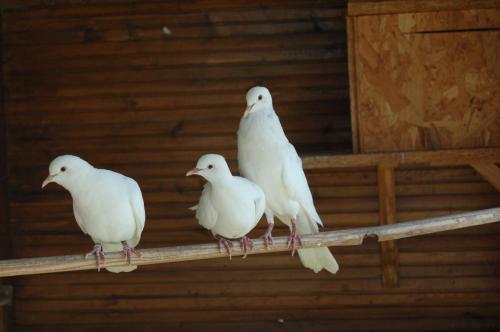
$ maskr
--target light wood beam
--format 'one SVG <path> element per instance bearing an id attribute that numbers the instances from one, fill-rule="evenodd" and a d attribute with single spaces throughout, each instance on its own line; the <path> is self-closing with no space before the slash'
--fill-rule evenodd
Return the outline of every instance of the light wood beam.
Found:
<path id="1" fill-rule="evenodd" d="M 302 237 L 302 248 L 314 248 L 328 246 L 346 246 L 361 245 L 366 237 L 375 237 L 381 242 L 480 225 L 496 222 L 500 221 L 500 208 L 495 208 L 450 216 L 432 218 L 381 226 L 359 228 L 319 233 Z M 86 260 L 83 255 L 76 255 L 17 259 L 0 261 L 0 277 L 70 271 L 76 271 L 96 269 L 96 262 L 92 259 Z M 226 257 L 228 253 L 220 252 L 216 243 L 146 249 L 141 249 L 141 257 L 132 257 L 132 265 L 146 265 Z M 288 237 L 278 237 L 271 248 L 266 249 L 262 241 L 255 241 L 253 250 L 249 254 L 261 254 L 287 251 L 291 250 L 287 245 Z M 124 265 L 125 259 L 121 252 L 108 253 L 102 267 Z M 239 256 L 243 254 L 238 242 L 234 241 L 234 247 L 233 256 Z"/>
<path id="2" fill-rule="evenodd" d="M 443 150 L 435 151 L 396 152 L 388 153 L 371 153 L 340 155 L 306 156 L 302 158 L 304 169 L 332 168 L 374 167 L 377 167 L 380 163 L 392 165 L 396 167 L 405 166 L 419 166 L 423 167 L 440 166 L 456 166 L 469 165 L 475 163 L 500 163 L 500 148 L 479 148 L 477 149 Z"/>

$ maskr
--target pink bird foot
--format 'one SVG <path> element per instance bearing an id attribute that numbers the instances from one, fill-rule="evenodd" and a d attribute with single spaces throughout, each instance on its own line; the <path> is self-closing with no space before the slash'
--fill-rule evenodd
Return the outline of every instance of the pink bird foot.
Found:
<path id="1" fill-rule="evenodd" d="M 291 222 L 292 229 L 288 240 L 288 246 L 289 248 L 292 247 L 292 256 L 294 256 L 297 247 L 297 243 L 301 246 L 302 246 L 302 242 L 300 236 L 297 232 L 296 224 L 295 219 L 292 219 Z"/>
<path id="2" fill-rule="evenodd" d="M 242 248 L 243 252 L 243 259 L 247 257 L 247 253 L 253 248 L 253 241 L 249 238 L 245 236 L 244 236 L 240 238 L 240 244 Z"/>
<path id="3" fill-rule="evenodd" d="M 130 247 L 126 241 L 122 241 L 123 251 L 124 256 L 126 256 L 128 264 L 129 265 L 131 265 L 131 260 L 132 254 L 134 254 L 138 257 L 141 257 L 141 255 L 139 251 L 132 247 Z"/>
<path id="4" fill-rule="evenodd" d="M 102 249 L 102 245 L 100 243 L 96 243 L 93 248 L 93 250 L 89 252 L 85 255 L 85 259 L 88 259 L 89 256 L 94 255 L 96 256 L 96 261 L 98 272 L 99 272 L 101 267 L 101 263 L 104 263 L 105 259 L 105 257 L 104 253 Z"/>
<path id="5" fill-rule="evenodd" d="M 215 236 L 215 237 L 218 241 L 218 247 L 220 252 L 222 253 L 222 247 L 226 247 L 225 248 L 229 256 L 230 261 L 232 258 L 232 251 L 233 245 L 232 241 L 226 239 L 220 236 Z"/>
<path id="6" fill-rule="evenodd" d="M 266 231 L 262 237 L 261 238 L 263 239 L 265 246 L 266 249 L 269 249 L 269 246 L 274 244 L 272 234 L 272 232 L 274 225 L 273 223 L 270 223 Z"/>

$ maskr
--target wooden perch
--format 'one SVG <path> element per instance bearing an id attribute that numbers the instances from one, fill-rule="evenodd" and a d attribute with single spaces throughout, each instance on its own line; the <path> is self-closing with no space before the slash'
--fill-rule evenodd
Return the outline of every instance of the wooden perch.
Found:
<path id="1" fill-rule="evenodd" d="M 372 237 L 381 242 L 474 226 L 492 223 L 500 221 L 500 208 L 494 208 L 455 215 L 380 226 L 351 229 L 327 232 L 302 237 L 303 248 L 311 248 L 325 246 L 342 246 L 361 245 L 366 237 Z M 0 277 L 58 272 L 96 269 L 96 263 L 94 259 L 85 260 L 83 255 L 69 255 L 49 257 L 16 259 L 0 261 Z M 141 249 L 141 258 L 133 257 L 132 263 L 136 265 L 144 265 L 227 257 L 227 254 L 219 251 L 216 243 L 203 244 L 150 249 Z M 262 241 L 258 240 L 254 241 L 254 247 L 250 254 L 259 254 L 275 252 L 290 251 L 287 247 L 287 237 L 278 237 L 271 248 L 266 249 Z M 121 253 L 108 253 L 103 267 L 110 266 L 122 266 L 126 260 Z M 233 256 L 243 255 L 238 242 L 234 242 Z"/>

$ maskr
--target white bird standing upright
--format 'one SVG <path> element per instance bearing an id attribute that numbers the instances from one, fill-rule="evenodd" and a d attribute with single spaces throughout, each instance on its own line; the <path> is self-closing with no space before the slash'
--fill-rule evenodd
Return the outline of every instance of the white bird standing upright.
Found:
<path id="1" fill-rule="evenodd" d="M 104 253 L 123 250 L 129 265 L 116 267 L 106 267 L 107 270 L 115 273 L 122 272 L 129 272 L 134 270 L 138 267 L 131 264 L 132 252 L 139 256 L 139 252 L 134 249 L 139 242 L 145 223 L 145 209 L 141 191 L 139 186 L 135 180 L 112 171 L 103 169 L 97 169 L 84 160 L 76 156 L 64 155 L 54 159 L 49 166 L 49 175 L 42 184 L 42 189 L 49 183 L 53 182 L 57 183 L 69 191 L 73 200 L 73 210 L 76 221 L 83 232 L 90 235 L 95 244 L 93 250 L 86 254 L 86 258 L 95 253 L 98 270 L 105 257 Z"/>
<path id="2" fill-rule="evenodd" d="M 224 245 L 231 259 L 232 242 L 227 239 L 240 239 L 245 258 L 249 249 L 251 249 L 252 241 L 246 236 L 257 224 L 264 213 L 265 205 L 265 196 L 259 186 L 244 178 L 232 175 L 224 157 L 214 154 L 206 154 L 199 159 L 195 168 L 187 172 L 186 176 L 195 175 L 200 175 L 208 181 L 205 185 L 196 210 L 196 217 L 201 225 L 212 232 L 213 236 L 219 241 L 219 250 Z"/>
<path id="3" fill-rule="evenodd" d="M 297 243 L 301 243 L 299 234 L 313 234 L 319 232 L 318 225 L 322 225 L 322 221 L 316 211 L 306 177 L 302 168 L 302 162 L 294 147 L 288 140 L 284 132 L 278 117 L 273 108 L 272 98 L 268 89 L 264 87 L 253 87 L 246 95 L 247 107 L 241 120 L 238 132 L 238 158 L 240 173 L 260 186 L 266 195 L 266 206 L 265 215 L 269 224 L 268 229 L 264 235 L 266 246 L 272 241 L 272 231 L 274 224 L 274 216 L 278 217 L 282 222 L 289 226 L 291 231 L 288 244 L 292 247 L 292 255 L 294 254 Z M 338 270 L 338 264 L 327 247 L 310 249 L 299 249 L 298 253 L 304 266 L 318 272 L 323 269 L 335 274 Z"/>

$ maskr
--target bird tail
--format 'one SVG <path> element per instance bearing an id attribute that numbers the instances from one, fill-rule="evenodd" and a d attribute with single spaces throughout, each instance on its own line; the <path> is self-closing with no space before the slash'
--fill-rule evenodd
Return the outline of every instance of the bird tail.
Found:
<path id="1" fill-rule="evenodd" d="M 106 267 L 106 270 L 113 273 L 128 272 L 129 272 L 133 271 L 137 269 L 137 265 L 124 265 L 122 266 Z M 122 251 L 123 247 L 121 243 L 103 243 L 103 250 L 105 253 Z M 126 260 L 124 256 L 124 264 L 127 264 Z"/>
<path id="2" fill-rule="evenodd" d="M 317 273 L 323 269 L 325 269 L 334 275 L 339 269 L 339 267 L 337 262 L 328 248 L 329 247 L 319 247 L 321 248 L 299 249 L 298 252 L 300 259 L 303 265 Z M 304 213 L 300 212 L 297 218 L 297 230 L 300 235 L 305 235 L 317 233 L 319 232 L 318 225 L 306 215 Z"/>

